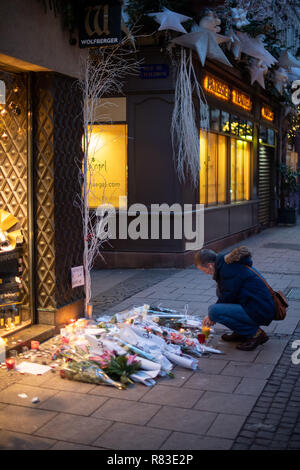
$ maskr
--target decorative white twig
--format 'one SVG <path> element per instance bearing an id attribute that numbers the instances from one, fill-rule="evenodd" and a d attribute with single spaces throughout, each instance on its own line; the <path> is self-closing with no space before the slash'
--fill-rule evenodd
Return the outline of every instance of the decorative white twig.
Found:
<path id="1" fill-rule="evenodd" d="M 82 93 L 83 107 L 83 124 L 84 128 L 83 145 L 83 161 L 78 163 L 80 187 L 82 187 L 82 194 L 78 194 L 75 203 L 81 210 L 84 246 L 83 261 L 85 276 L 85 315 L 89 316 L 88 306 L 91 299 L 91 278 L 90 274 L 95 260 L 98 256 L 103 257 L 100 250 L 107 239 L 105 218 L 99 216 L 97 209 L 91 206 L 92 201 L 101 199 L 103 206 L 106 202 L 105 197 L 106 179 L 97 169 L 97 178 L 103 178 L 103 185 L 102 194 L 94 194 L 93 181 L 96 172 L 93 166 L 94 156 L 98 146 L 91 146 L 93 128 L 97 115 L 97 120 L 107 121 L 107 115 L 99 116 L 99 109 L 108 104 L 102 100 L 112 95 L 121 95 L 125 78 L 138 72 L 139 61 L 136 60 L 135 53 L 127 46 L 131 41 L 131 35 L 126 37 L 117 45 L 96 49 L 90 49 L 88 56 L 83 63 L 82 79 L 79 84 Z"/>
<path id="2" fill-rule="evenodd" d="M 173 149 L 173 155 L 179 179 L 184 182 L 188 175 L 195 188 L 199 180 L 200 164 L 199 141 L 199 129 L 197 125 L 195 108 L 193 98 L 194 91 L 199 101 L 200 117 L 200 129 L 207 130 L 209 126 L 209 121 L 208 106 L 202 89 L 197 79 L 192 60 L 192 49 L 187 53 L 186 49 L 182 47 L 180 60 L 177 72 L 175 91 L 175 101 L 172 118 L 171 129 L 171 133 Z"/>

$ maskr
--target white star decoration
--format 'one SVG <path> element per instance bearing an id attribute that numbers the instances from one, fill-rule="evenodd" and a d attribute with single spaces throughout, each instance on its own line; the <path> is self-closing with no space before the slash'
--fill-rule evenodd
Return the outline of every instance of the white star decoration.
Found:
<path id="1" fill-rule="evenodd" d="M 228 35 L 228 36 L 231 40 L 231 43 L 228 44 L 228 49 L 230 49 L 231 50 L 233 54 L 235 59 L 239 60 L 241 58 L 242 46 L 240 39 L 238 37 L 235 32 L 231 29 L 230 28 Z"/>
<path id="2" fill-rule="evenodd" d="M 286 50 L 285 51 L 281 53 L 280 57 L 278 62 L 281 67 L 289 68 L 292 67 L 300 67 L 300 61 L 298 60 L 291 54 Z"/>
<path id="3" fill-rule="evenodd" d="M 163 8 L 163 12 L 151 13 L 147 15 L 153 17 L 160 24 L 159 31 L 161 30 L 165 30 L 169 29 L 184 33 L 186 33 L 187 32 L 183 26 L 182 27 L 181 23 L 191 19 L 191 18 L 181 14 L 179 14 L 170 10 L 166 8 Z"/>
<path id="4" fill-rule="evenodd" d="M 218 45 L 219 44 L 229 41 L 232 39 L 213 32 L 205 28 L 198 26 L 198 31 L 186 34 L 172 40 L 172 42 L 180 45 L 186 47 L 194 49 L 198 54 L 203 67 L 207 56 L 218 61 L 223 63 L 231 67 L 232 66 L 225 55 L 222 50 Z"/>
<path id="5" fill-rule="evenodd" d="M 238 39 L 241 40 L 242 52 L 250 56 L 262 61 L 268 67 L 274 65 L 277 61 L 265 48 L 262 39 L 258 36 L 254 38 L 251 37 L 246 33 L 237 32 Z"/>
<path id="6" fill-rule="evenodd" d="M 282 94 L 282 92 L 287 86 L 289 79 L 287 72 L 283 67 L 279 67 L 274 73 L 274 85 L 280 94 Z"/>
<path id="7" fill-rule="evenodd" d="M 267 65 L 262 62 L 261 60 L 253 59 L 249 62 L 251 63 L 249 70 L 250 70 L 251 80 L 251 86 L 256 80 L 265 90 L 264 75 L 267 73 L 268 69 Z"/>

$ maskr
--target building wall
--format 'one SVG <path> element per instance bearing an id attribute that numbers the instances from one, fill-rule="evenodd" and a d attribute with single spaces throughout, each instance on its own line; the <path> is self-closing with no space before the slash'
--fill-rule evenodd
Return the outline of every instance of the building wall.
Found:
<path id="1" fill-rule="evenodd" d="M 81 143 L 83 132 L 80 93 L 74 93 L 76 87 L 73 79 L 54 73 L 35 73 L 33 79 L 33 146 L 35 194 L 35 214 L 36 282 L 36 304 L 39 323 L 50 324 L 62 324 L 68 312 L 74 319 L 77 308 L 81 314 L 83 292 L 82 288 L 71 289 L 71 267 L 82 265 L 83 248 L 82 223 L 80 211 L 75 205 L 75 197 L 82 192 L 78 176 L 82 157 Z"/>
<path id="2" fill-rule="evenodd" d="M 53 11 L 48 10 L 45 14 L 43 3 L 36 0 L 4 0 L 0 2 L 0 64 L 6 64 L 10 67 L 23 68 L 23 70 L 30 70 L 34 71 L 49 69 L 69 76 L 78 77 L 80 72 L 80 67 L 81 57 L 85 57 L 88 50 L 80 50 L 78 45 L 72 46 L 69 43 L 69 33 L 62 30 L 61 17 L 55 17 Z"/>

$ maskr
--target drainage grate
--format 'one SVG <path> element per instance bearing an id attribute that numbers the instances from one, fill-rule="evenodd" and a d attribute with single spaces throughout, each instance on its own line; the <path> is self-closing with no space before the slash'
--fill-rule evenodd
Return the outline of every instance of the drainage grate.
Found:
<path id="1" fill-rule="evenodd" d="M 292 288 L 288 291 L 287 296 L 287 298 L 291 300 L 300 300 L 300 288 Z"/>

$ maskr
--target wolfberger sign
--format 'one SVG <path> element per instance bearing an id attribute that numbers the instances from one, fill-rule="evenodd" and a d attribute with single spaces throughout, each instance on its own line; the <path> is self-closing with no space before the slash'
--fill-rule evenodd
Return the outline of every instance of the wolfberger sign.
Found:
<path id="1" fill-rule="evenodd" d="M 93 2 L 91 1 L 88 6 L 86 4 L 83 8 L 79 28 L 79 47 L 83 48 L 88 47 L 97 47 L 105 45 L 109 45 L 118 44 L 121 39 L 121 3 L 118 1 L 107 1 L 99 2 L 101 1 Z"/>

